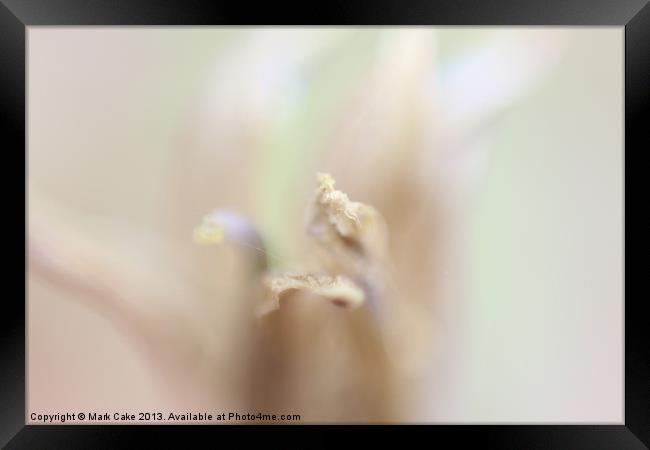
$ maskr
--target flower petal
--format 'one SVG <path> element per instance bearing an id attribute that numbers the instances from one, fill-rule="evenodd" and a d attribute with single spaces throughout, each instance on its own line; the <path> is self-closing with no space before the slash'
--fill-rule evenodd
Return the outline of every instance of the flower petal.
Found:
<path id="1" fill-rule="evenodd" d="M 324 262 L 329 265 L 329 269 L 336 272 L 343 273 L 355 278 L 368 269 L 373 263 L 382 258 L 385 254 L 387 243 L 387 232 L 383 218 L 376 209 L 363 203 L 351 201 L 346 194 L 334 188 L 334 180 L 330 174 L 318 174 L 318 184 L 314 206 L 314 210 L 308 230 L 311 236 L 329 256 Z"/>
<path id="2" fill-rule="evenodd" d="M 269 275 L 263 280 L 263 284 L 267 291 L 266 302 L 257 310 L 259 316 L 279 308 L 281 299 L 293 291 L 306 291 L 329 300 L 335 305 L 350 308 L 357 308 L 365 302 L 365 292 L 353 282 L 345 277 L 339 276 L 300 274 L 287 273 L 280 275 Z"/>

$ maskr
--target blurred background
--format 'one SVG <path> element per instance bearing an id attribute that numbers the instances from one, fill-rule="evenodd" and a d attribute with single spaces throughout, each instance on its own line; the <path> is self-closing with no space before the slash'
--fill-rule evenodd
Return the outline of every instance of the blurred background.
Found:
<path id="1" fill-rule="evenodd" d="M 244 355 L 251 346 L 247 319 L 235 306 L 249 282 L 243 274 L 247 255 L 236 245 L 200 247 L 192 239 L 192 230 L 212 209 L 227 208 L 247 216 L 260 231 L 275 270 L 299 270 L 311 256 L 306 246 L 304 211 L 313 196 L 316 172 L 329 172 L 351 199 L 374 205 L 385 217 L 390 238 L 388 272 L 393 289 L 384 301 L 385 315 L 377 323 L 399 373 L 399 403 L 389 420 L 415 422 L 621 422 L 623 417 L 623 235 L 623 28 L 72 28 L 30 27 L 28 31 L 28 412 L 105 411 L 250 411 L 246 388 L 252 376 Z M 305 421 L 366 420 L 363 413 L 350 416 L 311 399 L 312 384 L 300 385 L 293 394 Z M 360 366 L 358 385 L 375 369 Z"/>

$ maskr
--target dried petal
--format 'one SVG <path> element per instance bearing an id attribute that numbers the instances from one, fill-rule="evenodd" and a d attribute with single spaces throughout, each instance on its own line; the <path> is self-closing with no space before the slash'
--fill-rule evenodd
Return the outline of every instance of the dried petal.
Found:
<path id="1" fill-rule="evenodd" d="M 386 247 L 387 235 L 383 219 L 376 209 L 364 203 L 351 201 L 346 194 L 334 188 L 335 181 L 330 174 L 319 174 L 313 215 L 309 227 L 309 233 L 329 255 L 329 269 L 337 271 L 341 271 L 353 277 L 357 277 L 360 273 L 364 271 L 376 260 L 384 256 Z"/>
<path id="2" fill-rule="evenodd" d="M 325 215 L 330 223 L 342 237 L 358 237 L 371 219 L 372 220 L 376 213 L 373 207 L 357 202 L 352 202 L 346 194 L 334 188 L 335 181 L 330 174 L 318 174 L 318 184 L 316 201 L 320 211 Z"/>
<path id="3" fill-rule="evenodd" d="M 293 274 L 284 274 L 282 275 L 269 275 L 263 281 L 264 286 L 267 290 L 268 295 L 265 303 L 261 305 L 258 311 L 258 315 L 262 315 L 279 308 L 280 299 L 290 292 L 297 290 L 304 290 L 329 300 L 335 305 L 352 308 L 356 308 L 363 304 L 365 297 L 364 291 L 353 282 L 345 277 L 339 276 L 334 277 L 327 275 Z"/>

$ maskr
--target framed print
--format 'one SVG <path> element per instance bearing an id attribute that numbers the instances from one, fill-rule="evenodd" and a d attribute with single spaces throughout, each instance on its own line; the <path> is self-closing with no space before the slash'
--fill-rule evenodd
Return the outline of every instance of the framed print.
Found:
<path id="1" fill-rule="evenodd" d="M 25 257 L 23 280 L 11 258 L 6 278 L 24 288 L 7 296 L 2 341 L 2 444 L 9 448 L 120 447 L 140 439 L 172 446 L 173 439 L 246 431 L 267 434 L 317 432 L 323 445 L 357 429 L 343 425 L 373 425 L 372 434 L 410 433 L 497 448 L 646 448 L 650 440 L 649 360 L 643 295 L 626 294 L 630 277 L 626 239 L 632 220 L 626 220 L 628 192 L 641 192 L 627 171 L 631 148 L 642 147 L 648 101 L 650 7 L 643 1 L 502 2 L 488 7 L 471 1 L 363 6 L 352 2 L 294 8 L 292 17 L 277 5 L 251 9 L 207 2 L 103 2 L 3 0 L 0 6 L 3 116 L 8 172 L 25 179 L 6 181 L 9 193 L 24 185 L 24 196 L 7 195 L 20 222 L 8 240 Z"/>

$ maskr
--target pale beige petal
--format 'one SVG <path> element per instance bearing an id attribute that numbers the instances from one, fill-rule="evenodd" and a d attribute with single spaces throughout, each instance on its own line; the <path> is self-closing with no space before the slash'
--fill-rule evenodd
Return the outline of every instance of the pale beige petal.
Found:
<path id="1" fill-rule="evenodd" d="M 374 209 L 361 203 L 351 201 L 346 194 L 341 191 L 334 189 L 335 180 L 330 174 L 319 173 L 317 176 L 318 181 L 317 196 L 316 200 L 321 210 L 326 216 L 330 223 L 342 237 L 358 237 L 375 213 Z"/>
<path id="2" fill-rule="evenodd" d="M 328 265 L 328 269 L 342 272 L 352 277 L 356 277 L 376 261 L 384 257 L 387 244 L 387 234 L 384 221 L 380 213 L 373 207 L 360 202 L 351 201 L 346 194 L 334 188 L 335 181 L 331 175 L 322 173 L 317 175 L 318 185 L 316 192 L 312 216 L 308 230 L 310 234 L 330 258 L 324 258 L 324 263 Z"/>
<path id="3" fill-rule="evenodd" d="M 280 307 L 280 300 L 293 291 L 306 291 L 315 295 L 330 300 L 334 305 L 351 308 L 356 308 L 362 305 L 365 299 L 364 291 L 352 281 L 342 276 L 317 275 L 305 274 L 284 274 L 280 275 L 268 275 L 262 280 L 267 293 L 265 301 L 257 310 L 257 315 L 263 315 Z"/>

